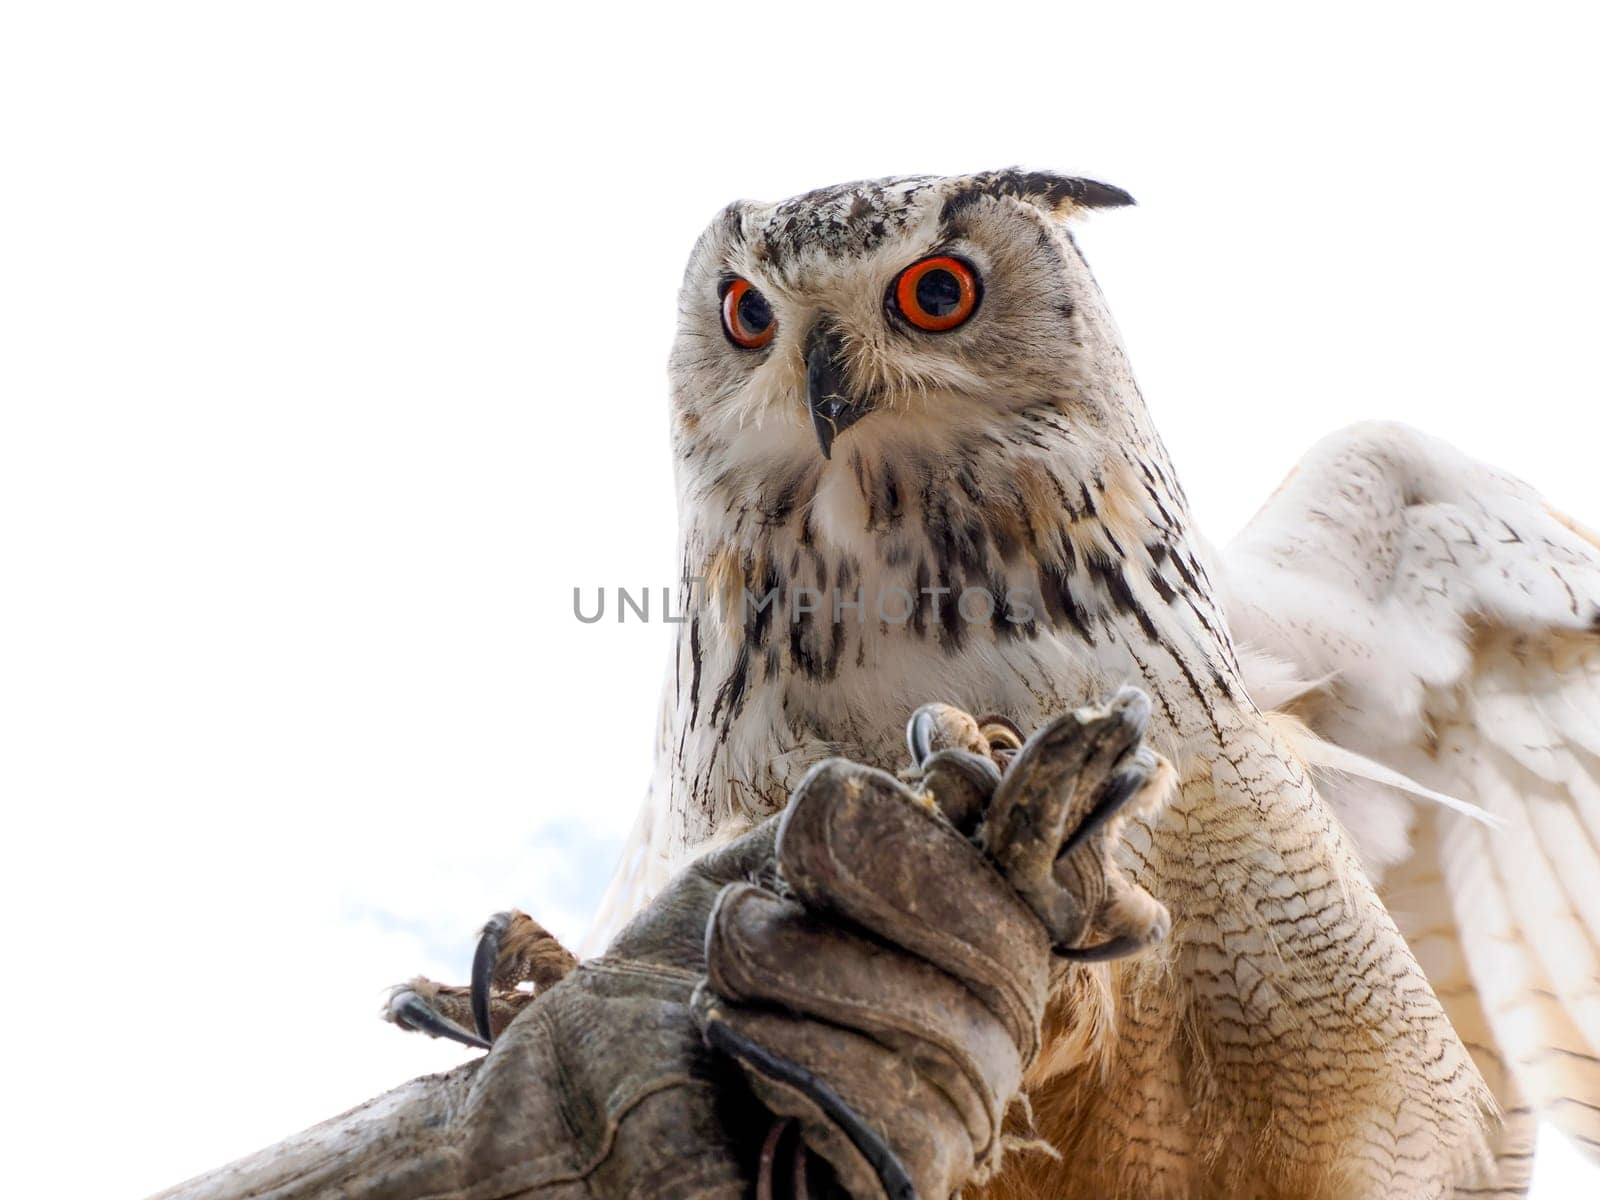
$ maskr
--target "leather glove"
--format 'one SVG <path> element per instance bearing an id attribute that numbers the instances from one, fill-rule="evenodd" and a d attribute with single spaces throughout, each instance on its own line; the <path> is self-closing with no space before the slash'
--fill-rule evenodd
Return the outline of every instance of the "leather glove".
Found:
<path id="1" fill-rule="evenodd" d="M 1095 959 L 1131 952 L 1165 936 L 1166 911 L 1115 868 L 1108 847 L 1118 812 L 1166 782 L 1161 762 L 1139 743 L 1150 712 L 1144 694 L 1126 689 L 1107 706 L 1071 712 L 1040 731 L 1008 761 L 1003 781 L 973 720 L 957 710 L 934 705 L 913 719 L 913 754 L 922 761 L 905 782 L 843 760 L 824 761 L 808 774 L 776 828 L 777 879 L 729 884 L 713 906 L 706 941 L 706 980 L 696 990 L 693 1009 L 709 1043 L 737 1060 L 766 1108 L 799 1121 L 807 1144 L 826 1158 L 852 1196 L 943 1197 L 990 1174 L 999 1161 L 1005 1113 L 1039 1047 L 1041 1018 L 1053 967 L 1064 957 Z"/>
<path id="2" fill-rule="evenodd" d="M 467 1154 L 475 1196 L 484 1176 L 544 1195 L 744 1196 L 758 1183 L 775 1195 L 797 1194 L 792 1175 L 808 1169 L 804 1153 L 772 1164 L 772 1114 L 795 1119 L 805 1142 L 853 1197 L 945 1197 L 998 1158 L 1004 1114 L 1035 1052 L 1050 973 L 1050 943 L 1042 923 L 980 850 L 942 816 L 933 798 L 884 773 L 836 758 L 809 772 L 784 813 L 728 847 L 697 860 L 599 958 L 582 964 L 510 1023 L 485 1062 L 478 1086 L 497 1097 L 493 1122 L 477 1117 Z M 829 1174 L 811 1163 L 808 1191 L 824 1194 Z M 559 1080 L 555 1097 L 527 1089 L 531 1079 Z M 568 1145 L 534 1162 L 529 1146 L 556 1147 L 565 1134 Z"/>
<path id="3" fill-rule="evenodd" d="M 922 710 L 912 739 L 919 764 L 904 779 L 835 758 L 812 769 L 781 816 L 690 865 L 595 959 L 580 964 L 520 1009 L 480 1061 L 405 1086 L 259 1155 L 167 1193 L 197 1200 L 250 1195 L 449 1199 L 821 1195 L 839 1185 L 857 1197 L 946 1197 L 997 1164 L 1005 1114 L 1039 1045 L 1040 1023 L 1053 966 L 1094 932 L 1140 946 L 1165 933 L 1165 911 L 1120 876 L 1108 856 L 1119 808 L 1150 790 L 1160 764 L 1139 745 L 1149 707 L 1140 693 L 1124 692 L 1106 708 L 1082 709 L 1044 728 L 1000 770 L 971 719 L 949 708 Z M 1148 900 L 1143 926 L 1129 924 L 1127 899 Z M 780 1162 L 784 1127 L 804 1142 Z"/>

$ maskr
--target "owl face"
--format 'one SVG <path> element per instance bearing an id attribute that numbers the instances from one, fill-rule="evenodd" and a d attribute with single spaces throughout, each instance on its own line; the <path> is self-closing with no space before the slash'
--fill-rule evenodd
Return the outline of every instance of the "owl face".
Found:
<path id="1" fill-rule="evenodd" d="M 1004 171 L 952 178 L 909 177 L 838 185 L 771 205 L 740 201 L 727 207 L 703 234 L 691 257 L 680 298 L 680 325 L 671 360 L 678 458 L 734 470 L 892 454 L 927 454 L 968 440 L 990 437 L 1037 406 L 1092 408 L 1096 402 L 1085 365 L 1103 317 L 1094 281 L 1065 226 L 1065 218 L 1085 208 L 1131 204 L 1127 194 L 1101 183 L 1051 174 Z"/>

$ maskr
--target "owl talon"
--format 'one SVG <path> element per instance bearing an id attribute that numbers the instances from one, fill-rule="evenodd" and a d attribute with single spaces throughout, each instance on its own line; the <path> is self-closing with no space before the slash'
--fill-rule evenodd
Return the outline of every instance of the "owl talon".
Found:
<path id="1" fill-rule="evenodd" d="M 423 1033 L 431 1037 L 449 1040 L 474 1048 L 489 1049 L 489 1042 L 468 1031 L 442 1014 L 416 990 L 413 985 L 399 985 L 391 991 L 384 1014 L 385 1018 L 405 1030 Z"/>
<path id="2" fill-rule="evenodd" d="M 907 744 L 913 766 L 922 766 L 933 752 L 933 745 L 937 730 L 937 724 L 933 711 L 936 706 L 924 705 L 914 712 L 907 725 Z"/>
<path id="3" fill-rule="evenodd" d="M 524 982 L 531 982 L 539 993 L 563 979 L 577 964 L 577 958 L 540 924 L 523 912 L 514 909 L 494 914 L 485 924 L 475 951 L 471 975 L 471 1003 L 474 1023 L 480 1036 L 492 1041 L 495 1034 L 492 1019 L 493 1003 L 503 997 L 531 995 L 516 989 Z"/>
<path id="4" fill-rule="evenodd" d="M 1152 944 L 1150 940 L 1129 935 L 1122 935 L 1092 946 L 1078 947 L 1054 946 L 1055 955 L 1068 960 L 1082 963 L 1095 963 L 1111 961 L 1137 953 Z"/>
<path id="5" fill-rule="evenodd" d="M 931 703 L 919 707 L 913 714 L 907 726 L 907 743 L 913 767 L 922 766 L 930 756 L 944 749 L 962 750 L 982 757 L 988 753 L 988 744 L 982 735 L 977 722 L 967 713 L 949 704 Z"/>
<path id="6" fill-rule="evenodd" d="M 1021 749 L 1026 739 L 1015 722 L 1002 715 L 989 714 L 976 719 L 981 735 L 990 746 L 991 753 L 998 751 L 1014 752 Z"/>
<path id="7" fill-rule="evenodd" d="M 1026 740 L 1014 722 L 1004 716 L 991 714 L 977 719 L 951 704 L 931 703 L 918 707 L 907 724 L 907 744 L 913 767 L 921 766 L 934 754 L 943 749 L 959 749 L 997 762 L 1004 761 L 1020 749 Z"/>
<path id="8" fill-rule="evenodd" d="M 1067 838 L 1057 856 L 1057 862 L 1066 857 L 1091 836 L 1099 831 L 1128 804 L 1130 800 L 1146 787 L 1159 768 L 1158 760 L 1153 752 L 1141 745 L 1108 779 L 1093 809 Z"/>
<path id="9" fill-rule="evenodd" d="M 475 951 L 469 987 L 446 986 L 419 977 L 392 989 L 383 1017 L 401 1028 L 486 1049 L 514 1018 L 545 989 L 555 984 L 576 966 L 577 960 L 554 936 L 521 911 L 510 910 L 493 915 L 484 927 Z M 519 986 L 529 981 L 535 986 L 531 991 Z"/>
<path id="10" fill-rule="evenodd" d="M 478 1036 L 487 1043 L 492 1041 L 494 1036 L 490 1019 L 490 999 L 503 941 L 512 922 L 518 914 L 514 909 L 493 914 L 485 923 L 475 950 L 470 978 L 472 1015 Z"/>

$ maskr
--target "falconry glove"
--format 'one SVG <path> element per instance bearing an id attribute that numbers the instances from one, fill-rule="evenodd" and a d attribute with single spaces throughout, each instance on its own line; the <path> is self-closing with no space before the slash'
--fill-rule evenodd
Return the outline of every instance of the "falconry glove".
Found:
<path id="1" fill-rule="evenodd" d="M 1107 707 L 1068 714 L 1031 739 L 1003 774 L 994 757 L 951 741 L 972 719 L 942 708 L 905 779 L 837 758 L 817 764 L 784 811 L 740 839 L 695 861 L 595 959 L 577 964 L 512 1012 L 507 994 L 475 997 L 473 1016 L 493 1041 L 488 1055 L 446 1076 L 419 1080 L 273 1150 L 168 1194 L 197 1200 L 248 1195 L 415 1198 L 582 1197 L 946 1197 L 996 1166 L 1006 1115 L 1038 1046 L 1055 950 L 1095 929 L 1132 937 L 1134 930 L 1105 927 L 1106 896 L 1128 888 L 1105 852 L 1132 775 L 1146 779 L 1158 763 L 1139 743 L 1149 709 L 1141 694 L 1127 692 Z M 522 916 L 490 923 L 488 959 L 550 962 L 550 937 Z M 1157 904 L 1138 945 L 1162 936 L 1166 916 Z M 413 993 L 399 1023 L 427 1025 Z"/>

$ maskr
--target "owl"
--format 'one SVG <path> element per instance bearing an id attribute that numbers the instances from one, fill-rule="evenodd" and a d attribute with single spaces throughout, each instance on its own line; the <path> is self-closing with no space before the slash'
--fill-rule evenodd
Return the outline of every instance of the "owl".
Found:
<path id="1" fill-rule="evenodd" d="M 924 701 L 945 701 L 1026 729 L 1131 682 L 1154 701 L 1150 741 L 1177 769 L 1173 796 L 1127 834 L 1124 864 L 1172 913 L 1171 935 L 1151 954 L 1068 970 L 1028 1084 L 1036 1124 L 1058 1156 L 1018 1155 L 989 1195 L 1085 1197 L 1430 1197 L 1524 1193 L 1539 1114 L 1600 1149 L 1600 546 L 1526 486 L 1408 428 L 1374 423 L 1335 434 L 1308 455 L 1232 546 L 1217 554 L 1201 539 L 1072 226 L 1083 214 L 1133 203 L 1115 186 L 1051 173 L 1006 170 L 949 178 L 913 177 L 840 184 L 775 204 L 735 202 L 713 220 L 688 260 L 669 370 L 684 620 L 664 687 L 653 785 L 604 909 L 612 920 L 637 908 L 687 855 L 774 812 L 810 764 L 835 753 L 892 770 L 902 762 L 905 719 Z"/>

